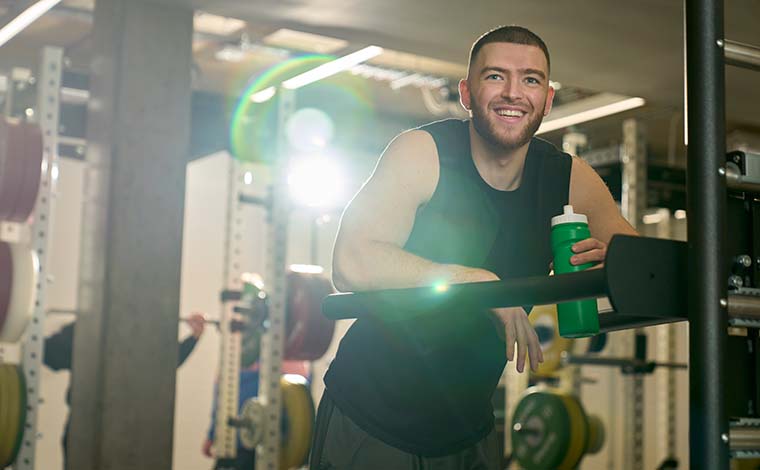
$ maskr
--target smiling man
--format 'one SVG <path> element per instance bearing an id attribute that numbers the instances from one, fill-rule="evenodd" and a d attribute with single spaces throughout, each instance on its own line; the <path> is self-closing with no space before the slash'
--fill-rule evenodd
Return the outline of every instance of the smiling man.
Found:
<path id="1" fill-rule="evenodd" d="M 480 36 L 471 49 L 468 76 L 459 85 L 462 105 L 470 112 L 470 120 L 442 120 L 401 134 L 388 146 L 372 175 L 345 210 L 336 242 L 333 260 L 333 281 L 339 290 L 356 291 L 484 281 L 546 275 L 551 260 L 550 221 L 568 203 L 588 216 L 592 238 L 575 244 L 572 264 L 603 261 L 612 234 L 636 232 L 621 216 L 606 186 L 588 164 L 533 136 L 551 107 L 554 90 L 549 86 L 550 58 L 545 44 L 537 35 L 522 27 L 506 25 Z M 530 307 L 485 311 L 437 310 L 391 322 L 379 316 L 359 318 L 347 332 L 325 377 L 326 390 L 319 407 L 310 469 L 498 469 L 501 463 L 491 400 L 507 360 L 516 360 L 517 369 L 523 372 L 527 357 L 534 370 L 543 359 L 536 333 L 526 317 Z"/>

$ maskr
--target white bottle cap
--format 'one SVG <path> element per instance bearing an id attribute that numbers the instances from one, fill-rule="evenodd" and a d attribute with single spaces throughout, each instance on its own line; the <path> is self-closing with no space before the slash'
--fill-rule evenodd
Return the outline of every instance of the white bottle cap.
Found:
<path id="1" fill-rule="evenodd" d="M 563 214 L 556 216 L 552 218 L 552 226 L 568 223 L 581 223 L 588 224 L 588 220 L 586 215 L 574 213 L 572 205 L 565 205 Z"/>

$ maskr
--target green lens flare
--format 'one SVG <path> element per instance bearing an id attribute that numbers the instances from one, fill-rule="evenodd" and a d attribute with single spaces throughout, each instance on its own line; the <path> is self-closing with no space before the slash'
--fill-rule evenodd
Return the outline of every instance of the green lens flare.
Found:
<path id="1" fill-rule="evenodd" d="M 252 96 L 270 87 L 276 87 L 284 81 L 336 58 L 329 55 L 306 55 L 289 59 L 276 65 L 253 77 L 235 104 L 231 117 L 229 135 L 231 152 L 236 159 L 243 161 L 253 161 L 270 163 L 274 160 L 277 150 L 277 95 L 261 104 L 251 101 Z M 336 134 L 333 145 L 351 147 L 355 140 L 361 139 L 360 131 L 368 128 L 368 122 L 372 115 L 372 99 L 366 79 L 343 72 L 296 90 L 296 103 L 298 108 L 310 107 L 322 110 L 333 119 Z"/>

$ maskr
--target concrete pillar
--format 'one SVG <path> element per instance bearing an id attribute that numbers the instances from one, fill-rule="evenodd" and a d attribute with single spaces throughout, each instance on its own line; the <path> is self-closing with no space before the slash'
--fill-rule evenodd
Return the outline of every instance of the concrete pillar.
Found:
<path id="1" fill-rule="evenodd" d="M 82 470 L 143 469 L 171 469 L 177 338 L 183 210 L 190 123 L 193 10 L 184 7 L 170 6 L 139 0 L 97 0 L 94 13 L 93 48 L 87 134 L 88 145 L 82 232 L 81 281 L 78 298 L 81 314 L 77 321 L 74 348 L 71 430 L 69 440 L 69 469 Z"/>

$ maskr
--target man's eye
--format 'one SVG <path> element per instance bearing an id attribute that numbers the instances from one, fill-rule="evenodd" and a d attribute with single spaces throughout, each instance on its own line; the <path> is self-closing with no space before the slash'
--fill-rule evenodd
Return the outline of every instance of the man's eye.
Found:
<path id="1" fill-rule="evenodd" d="M 490 74 L 486 76 L 486 80 L 500 80 L 503 78 L 498 74 Z"/>
<path id="2" fill-rule="evenodd" d="M 526 80 L 528 83 L 533 84 L 540 84 L 540 80 L 534 77 L 527 77 Z"/>

